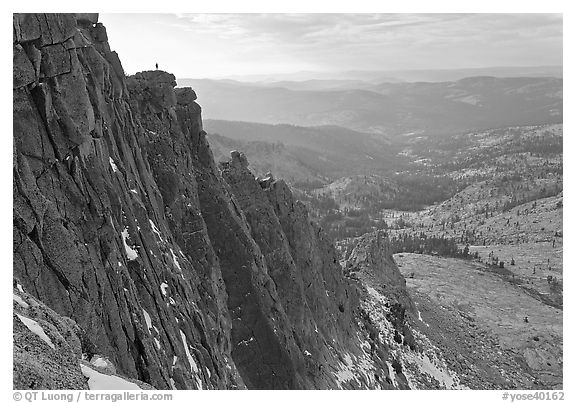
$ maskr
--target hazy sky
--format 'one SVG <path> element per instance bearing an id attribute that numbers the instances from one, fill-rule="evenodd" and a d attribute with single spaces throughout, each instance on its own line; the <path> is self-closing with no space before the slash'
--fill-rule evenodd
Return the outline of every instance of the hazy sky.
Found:
<path id="1" fill-rule="evenodd" d="M 100 20 L 107 28 L 112 49 L 118 52 L 126 71 L 130 73 L 153 68 L 155 63 L 159 63 L 161 69 L 174 73 L 179 78 L 219 77 L 231 75 L 289 73 L 306 70 L 313 71 L 440 69 L 472 67 L 562 65 L 562 16 L 558 14 L 100 14 Z"/>

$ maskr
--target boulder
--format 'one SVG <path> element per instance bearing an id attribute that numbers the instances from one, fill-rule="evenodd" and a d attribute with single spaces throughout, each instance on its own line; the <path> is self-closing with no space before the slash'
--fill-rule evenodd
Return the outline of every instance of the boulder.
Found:
<path id="1" fill-rule="evenodd" d="M 95 24 L 98 23 L 99 14 L 97 13 L 75 13 L 75 15 L 78 25 L 83 26 L 90 26 Z"/>
<path id="2" fill-rule="evenodd" d="M 193 89 L 188 87 L 183 87 L 185 88 L 176 88 L 175 90 L 177 99 L 177 103 L 180 105 L 189 105 L 195 103 L 194 101 L 197 99 L 197 95 Z"/>
<path id="3" fill-rule="evenodd" d="M 231 165 L 238 169 L 245 168 L 247 168 L 249 164 L 245 154 L 235 150 L 234 150 L 230 152 L 231 158 Z"/>

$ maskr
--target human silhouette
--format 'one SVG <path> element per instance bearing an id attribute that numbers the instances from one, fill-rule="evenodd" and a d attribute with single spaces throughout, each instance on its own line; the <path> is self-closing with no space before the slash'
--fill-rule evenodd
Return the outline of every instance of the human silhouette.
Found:
<path id="1" fill-rule="evenodd" d="M 156 70 L 158 70 L 158 63 L 155 64 Z"/>

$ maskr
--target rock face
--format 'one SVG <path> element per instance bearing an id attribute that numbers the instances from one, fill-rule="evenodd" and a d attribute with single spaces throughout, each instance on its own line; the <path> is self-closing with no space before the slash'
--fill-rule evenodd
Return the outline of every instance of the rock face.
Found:
<path id="1" fill-rule="evenodd" d="M 346 269 L 351 272 L 353 277 L 360 279 L 363 284 L 373 285 L 382 289 L 384 293 L 402 305 L 407 309 L 414 311 L 414 306 L 408 294 L 406 287 L 406 281 L 400 272 L 392 256 L 387 237 L 386 231 L 378 231 L 361 236 L 356 239 L 351 249 L 345 255 Z"/>
<path id="2" fill-rule="evenodd" d="M 146 71 L 126 78 L 117 54 L 109 49 L 106 31 L 95 14 L 14 14 L 13 94 L 14 106 L 13 191 L 14 277 L 31 298 L 46 306 L 54 319 L 40 318 L 63 352 L 56 358 L 47 343 L 34 339 L 38 348 L 27 352 L 19 348 L 23 321 L 15 317 L 15 387 L 87 388 L 85 365 L 78 371 L 78 356 L 104 363 L 107 371 L 163 389 L 207 389 L 395 388 L 404 386 L 392 372 L 386 345 L 380 342 L 361 305 L 366 289 L 360 282 L 344 275 L 333 246 L 310 220 L 305 206 L 295 201 L 286 183 L 269 176 L 259 181 L 249 172 L 247 159 L 235 151 L 230 161 L 217 168 L 202 128 L 201 111 L 192 88 L 176 88 L 175 76 L 162 71 Z M 47 362 L 55 371 L 50 374 L 38 369 Z M 382 276 L 378 281 L 399 281 L 396 277 Z"/>
<path id="3" fill-rule="evenodd" d="M 357 238 L 353 247 L 346 257 L 346 269 L 351 277 L 359 280 L 363 287 L 362 304 L 364 308 L 370 305 L 370 300 L 377 296 L 384 296 L 386 300 L 385 307 L 385 321 L 392 326 L 393 333 L 392 340 L 397 344 L 401 344 L 415 351 L 417 346 L 408 321 L 408 315 L 414 316 L 416 308 L 407 291 L 405 279 L 400 272 L 392 256 L 387 238 L 387 233 L 383 231 L 377 231 Z M 364 309 L 364 314 L 369 318 L 374 314 L 374 310 L 370 309 Z M 377 318 L 374 322 L 382 322 L 382 318 Z"/>
<path id="4" fill-rule="evenodd" d="M 337 388 L 338 382 L 330 369 L 339 362 L 333 351 L 344 351 L 354 344 L 356 324 L 352 321 L 352 312 L 358 301 L 352 298 L 356 292 L 344 278 L 333 248 L 322 238 L 321 231 L 310 222 L 306 209 L 301 203 L 296 202 L 286 184 L 269 177 L 258 182 L 247 168 L 248 164 L 244 155 L 234 151 L 231 155 L 231 161 L 221 165 L 222 175 L 231 188 L 236 200 L 248 223 L 251 235 L 258 245 L 268 267 L 268 274 L 277 291 L 277 300 L 285 312 L 289 322 L 284 330 L 295 342 L 296 361 L 300 367 L 298 372 L 307 374 L 307 383 L 300 385 L 317 388 Z"/>
<path id="5" fill-rule="evenodd" d="M 138 108 L 160 114 L 175 106 L 174 78 L 166 73 L 136 76 L 132 81 L 159 80 L 158 91 L 151 94 L 129 96 L 122 67 L 116 54 L 109 50 L 105 29 L 91 17 L 82 16 L 79 25 L 73 15 L 38 15 L 14 15 L 14 172 L 13 187 L 14 209 L 14 274 L 29 293 L 58 313 L 76 321 L 102 354 L 110 358 L 120 373 L 147 382 L 157 388 L 244 388 L 243 383 L 231 358 L 230 330 L 231 326 L 220 269 L 200 214 L 193 173 L 188 169 L 174 182 L 170 172 L 180 172 L 175 165 L 166 165 L 169 171 L 151 170 L 154 156 L 144 146 L 151 135 L 135 117 Z M 185 165 L 192 162 L 181 159 L 171 150 L 173 160 Z M 166 117 L 176 124 L 176 115 Z"/>

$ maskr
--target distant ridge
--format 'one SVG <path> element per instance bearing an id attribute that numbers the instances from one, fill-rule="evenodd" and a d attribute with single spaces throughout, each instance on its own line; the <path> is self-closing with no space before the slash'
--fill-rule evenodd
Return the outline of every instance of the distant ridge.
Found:
<path id="1" fill-rule="evenodd" d="M 463 78 L 480 75 L 487 75 L 497 77 L 548 77 L 563 78 L 563 66 L 553 66 L 499 66 L 453 69 L 420 69 L 398 70 L 355 70 L 335 72 L 302 71 L 293 73 L 240 75 L 236 75 L 217 77 L 203 77 L 215 79 L 226 79 L 244 82 L 252 82 L 270 83 L 280 81 L 294 81 L 298 82 L 312 80 L 355 80 L 369 82 L 393 82 L 406 81 L 410 82 L 419 81 L 435 82 L 446 81 L 455 81 Z M 183 77 L 178 79 L 179 85 L 182 80 L 190 79 Z"/>
<path id="2" fill-rule="evenodd" d="M 413 132 L 422 135 L 442 135 L 501 127 L 556 123 L 562 123 L 563 82 L 562 78 L 546 77 L 496 77 L 484 74 L 452 81 L 434 82 L 381 82 L 373 83 L 350 81 L 316 81 L 301 83 L 287 82 L 266 84 L 262 83 L 253 84 L 228 80 L 179 80 L 179 85 L 189 85 L 204 99 L 203 108 L 206 118 L 211 119 L 277 124 L 282 123 L 304 126 L 338 126 L 361 132 L 393 136 Z"/>

